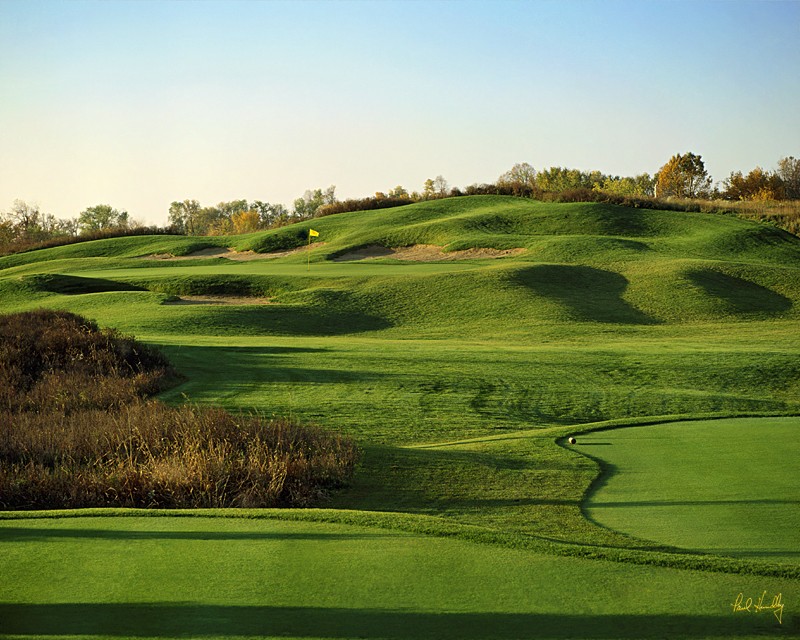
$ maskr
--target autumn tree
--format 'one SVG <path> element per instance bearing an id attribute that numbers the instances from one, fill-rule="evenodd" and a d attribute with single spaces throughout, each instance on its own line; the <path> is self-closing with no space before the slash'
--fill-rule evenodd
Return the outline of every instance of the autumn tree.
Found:
<path id="1" fill-rule="evenodd" d="M 400 185 L 398 185 L 393 189 L 388 192 L 387 196 L 388 198 L 403 199 L 410 199 L 410 195 L 406 189 Z"/>
<path id="2" fill-rule="evenodd" d="M 445 197 L 448 193 L 448 182 L 441 174 L 432 179 L 430 177 L 424 182 L 423 191 L 419 199 L 426 200 Z"/>
<path id="3" fill-rule="evenodd" d="M 660 198 L 673 197 L 694 198 L 707 197 L 710 192 L 712 180 L 705 168 L 701 156 L 691 153 L 674 155 L 659 171 L 656 177 L 656 196 Z"/>
<path id="4" fill-rule="evenodd" d="M 800 199 L 800 159 L 790 156 L 779 160 L 776 173 L 782 182 L 784 191 L 784 198 L 794 200 Z"/>
<path id="5" fill-rule="evenodd" d="M 248 210 L 235 213 L 231 216 L 231 220 L 234 234 L 239 234 L 251 233 L 259 230 L 260 226 L 260 217 L 258 212 L 254 210 Z"/>
<path id="6" fill-rule="evenodd" d="M 763 170 L 761 167 L 757 167 L 744 176 L 741 171 L 732 173 L 724 182 L 723 198 L 734 200 L 778 200 L 783 198 L 784 188 L 783 182 L 777 174 Z"/>
<path id="7" fill-rule="evenodd" d="M 3 248 L 12 243 L 16 239 L 17 235 L 15 227 L 10 220 L 5 220 L 0 217 L 0 252 L 2 252 Z"/>

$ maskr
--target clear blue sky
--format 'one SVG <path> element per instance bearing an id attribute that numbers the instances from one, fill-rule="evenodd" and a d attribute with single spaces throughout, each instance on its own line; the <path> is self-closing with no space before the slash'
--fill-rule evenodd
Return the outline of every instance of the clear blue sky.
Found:
<path id="1" fill-rule="evenodd" d="M 15 198 L 38 202 L 45 211 L 67 218 L 94 204 L 108 203 L 147 223 L 165 224 L 170 201 L 194 197 L 206 205 L 241 197 L 289 204 L 306 189 L 336 184 L 339 197 L 360 197 L 400 185 L 418 191 L 426 178 L 442 174 L 453 186 L 492 181 L 518 161 L 540 168 L 557 165 L 624 175 L 656 171 L 675 152 L 701 153 L 714 180 L 722 181 L 731 171 L 773 167 L 783 155 L 800 156 L 800 2 L 668 1 L 492 2 L 147 2 L 49 2 L 2 0 L 0 4 L 0 210 L 7 210 Z"/>

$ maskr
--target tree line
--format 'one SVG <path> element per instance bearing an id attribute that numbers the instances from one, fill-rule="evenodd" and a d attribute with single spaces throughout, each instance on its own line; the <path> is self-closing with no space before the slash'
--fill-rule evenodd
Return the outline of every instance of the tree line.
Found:
<path id="1" fill-rule="evenodd" d="M 757 166 L 745 175 L 741 171 L 733 172 L 719 185 L 712 188 L 713 182 L 700 155 L 689 152 L 684 154 L 675 154 L 652 176 L 646 173 L 631 177 L 610 176 L 598 171 L 589 172 L 559 167 L 537 171 L 528 163 L 517 164 L 498 178 L 496 185 L 521 185 L 534 191 L 557 193 L 578 189 L 587 189 L 612 195 L 639 197 L 703 199 L 719 199 L 731 201 L 776 201 L 800 199 L 800 161 L 792 156 L 779 159 L 776 170 L 769 171 Z"/>
<path id="2" fill-rule="evenodd" d="M 172 233 L 194 235 L 222 235 L 250 233 L 336 213 L 401 206 L 409 203 L 454 196 L 488 194 L 510 195 L 547 200 L 601 200 L 627 202 L 631 199 L 703 199 L 744 202 L 800 201 L 800 160 L 792 156 L 782 157 L 773 170 L 756 167 L 747 173 L 736 171 L 714 187 L 701 155 L 688 152 L 675 154 L 653 175 L 618 176 L 557 166 L 537 170 L 527 162 L 519 163 L 499 176 L 494 183 L 474 184 L 463 188 L 451 187 L 442 175 L 426 179 L 419 191 L 409 191 L 401 185 L 363 198 L 338 200 L 334 185 L 307 191 L 293 202 L 291 209 L 280 203 L 242 199 L 205 206 L 193 199 L 172 202 L 168 211 L 168 225 L 164 227 L 145 227 L 126 212 L 104 203 L 89 207 L 74 218 L 65 220 L 42 211 L 35 205 L 17 199 L 8 211 L 0 212 L 0 254 L 94 238 L 149 233 Z"/>

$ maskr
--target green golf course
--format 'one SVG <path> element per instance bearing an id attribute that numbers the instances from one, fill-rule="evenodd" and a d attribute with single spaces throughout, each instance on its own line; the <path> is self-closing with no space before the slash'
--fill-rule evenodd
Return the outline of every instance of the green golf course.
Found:
<path id="1" fill-rule="evenodd" d="M 497 196 L 473 196 L 422 202 L 392 209 L 339 214 L 254 234 L 224 237 L 143 236 L 100 240 L 0 257 L 0 309 L 5 314 L 42 308 L 69 310 L 159 347 L 183 378 L 160 399 L 299 420 L 353 437 L 362 454 L 353 481 L 313 509 L 0 511 L 0 633 L 1 637 L 582 638 L 683 638 L 800 637 L 800 486 L 797 473 L 800 417 L 800 239 L 778 229 L 730 216 L 631 208 L 595 203 L 560 204 Z M 780 593 L 783 610 L 733 611 L 738 593 L 755 601 L 766 591 L 769 603 Z M 443 249 L 422 261 L 393 257 L 389 249 L 432 246 Z M 215 247 L 233 251 L 225 258 L 195 253 Z M 311 226 L 320 234 L 306 249 Z"/>

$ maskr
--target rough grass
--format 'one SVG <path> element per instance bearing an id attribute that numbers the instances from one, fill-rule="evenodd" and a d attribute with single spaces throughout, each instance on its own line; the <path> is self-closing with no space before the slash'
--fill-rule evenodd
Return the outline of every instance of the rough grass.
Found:
<path id="1" fill-rule="evenodd" d="M 171 368 L 161 353 L 71 313 L 37 311 L 0 317 L 0 508 L 63 508 L 97 506 L 180 507 L 247 506 L 293 506 L 310 504 L 349 478 L 356 460 L 356 449 L 350 440 L 283 420 L 248 416 L 235 417 L 220 409 L 171 408 L 159 402 L 144 402 L 142 398 L 159 390 L 171 376 Z"/>
<path id="2" fill-rule="evenodd" d="M 185 507 L 239 507 L 305 506 L 316 502 L 349 479 L 357 456 L 351 440 L 279 419 L 267 420 L 257 417 L 235 417 L 220 409 L 171 408 L 157 402 L 133 402 L 111 411 L 84 410 L 67 414 L 32 412 L 0 414 L 0 419 L 11 424 L 0 433 L 0 507 L 9 509 L 97 507 L 117 506 L 174 508 Z"/>

